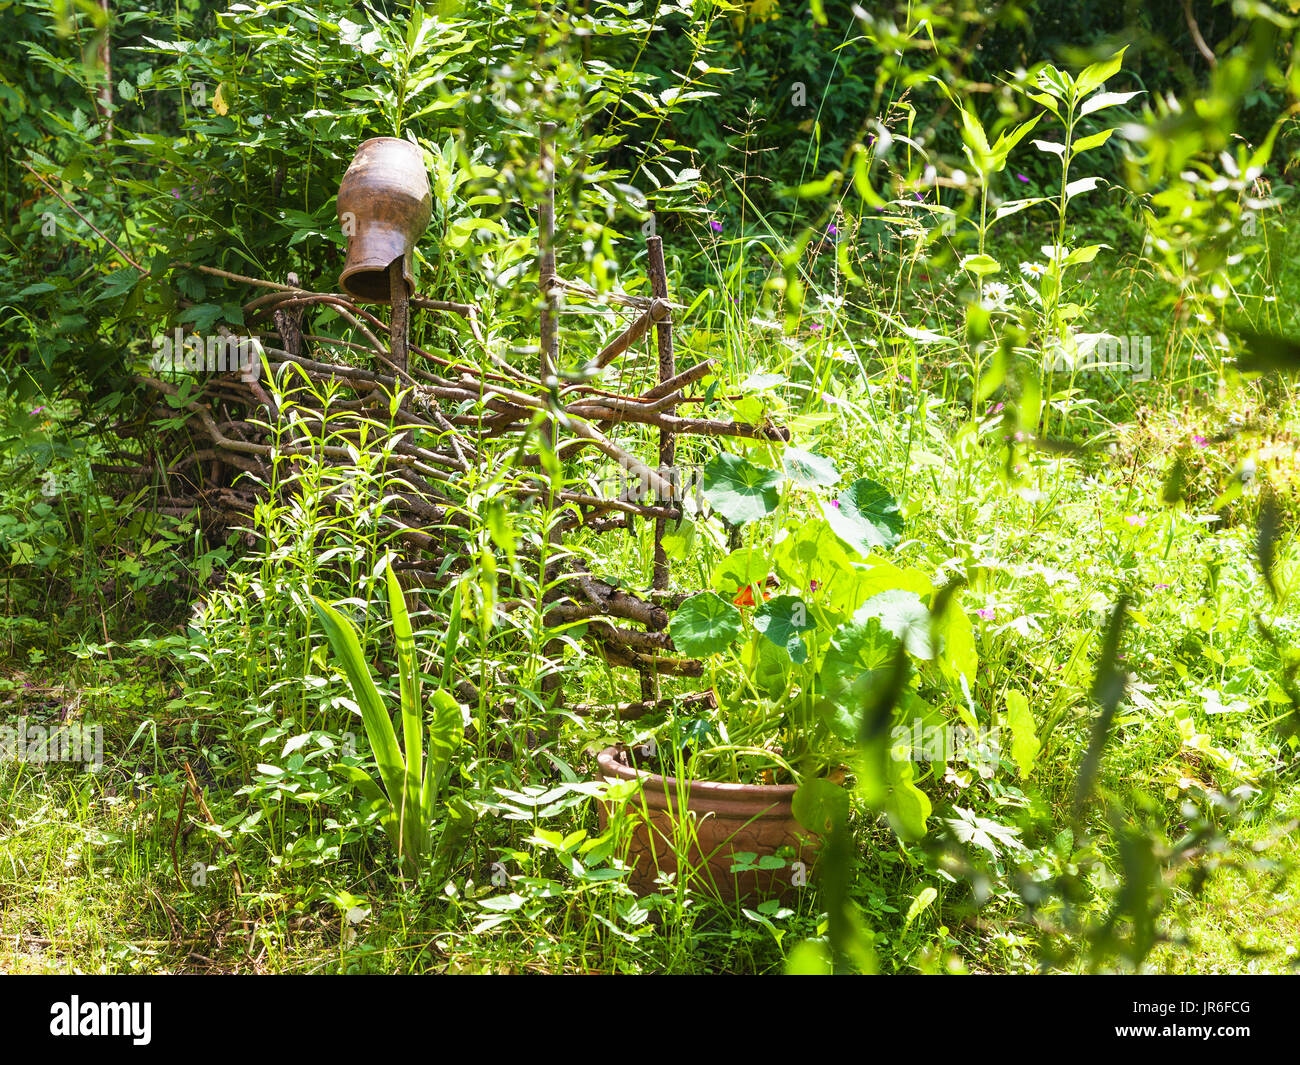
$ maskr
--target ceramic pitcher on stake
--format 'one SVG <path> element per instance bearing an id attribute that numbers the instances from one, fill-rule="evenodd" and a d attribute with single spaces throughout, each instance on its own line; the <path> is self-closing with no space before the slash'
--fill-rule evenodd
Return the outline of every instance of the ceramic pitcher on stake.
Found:
<path id="1" fill-rule="evenodd" d="M 430 220 L 432 203 L 431 191 L 420 148 L 410 142 L 389 136 L 367 140 L 358 149 L 341 182 L 337 200 L 338 221 L 348 239 L 345 264 L 339 280 L 343 291 L 362 302 L 391 303 L 390 266 L 400 258 L 408 293 L 415 291 L 412 258 L 414 246 Z"/>

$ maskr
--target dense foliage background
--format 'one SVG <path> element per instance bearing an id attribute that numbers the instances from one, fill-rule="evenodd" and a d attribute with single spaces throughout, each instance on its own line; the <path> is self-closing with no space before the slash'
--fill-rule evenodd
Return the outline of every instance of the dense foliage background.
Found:
<path id="1" fill-rule="evenodd" d="M 1149 3 L 583 3 L 252 3 L 0 0 L 0 337 L 1 692 L 6 719 L 102 721 L 110 757 L 94 772 L 0 760 L 0 950 L 33 969 L 796 971 L 1208 970 L 1294 966 L 1297 669 L 1294 338 L 1297 5 L 1168 0 Z M 645 235 L 664 237 L 681 365 L 719 360 L 695 399 L 711 417 L 791 426 L 792 448 L 693 440 L 676 461 L 707 470 L 711 506 L 671 529 L 680 591 L 709 588 L 672 635 L 698 647 L 724 705 L 714 720 L 669 709 L 629 722 L 607 708 L 640 695 L 568 630 L 517 604 L 546 597 L 552 539 L 546 513 L 502 501 L 537 472 L 590 487 L 607 471 L 581 458 L 556 465 L 538 435 L 457 486 L 444 589 L 402 599 L 387 583 L 389 469 L 363 451 L 344 469 L 280 463 L 248 528 L 237 535 L 157 504 L 165 486 L 130 472 L 197 458 L 187 428 L 189 388 L 161 401 L 141 384 L 157 335 L 243 328 L 249 276 L 334 291 L 346 243 L 335 216 L 337 186 L 360 140 L 389 134 L 417 140 L 430 173 L 435 213 L 415 259 L 421 293 L 480 307 L 487 351 L 536 369 L 539 136 L 556 122 L 559 273 L 592 293 L 600 313 L 564 320 L 561 378 L 571 382 L 620 327 L 616 298 L 647 294 Z M 825 755 L 827 852 L 821 878 L 793 904 L 724 905 L 680 881 L 645 900 L 626 887 L 618 833 L 597 822 L 590 758 L 605 743 L 649 744 L 691 758 L 740 720 L 754 737 L 743 756 Z M 375 739 L 357 724 L 366 667 L 379 671 L 376 705 L 411 707 L 408 669 L 431 685 L 430 727 L 465 736 L 417 833 L 419 856 L 373 801 Z M 753 599 L 772 577 L 812 598 L 830 570 L 865 573 L 893 598 L 866 619 L 855 602 L 761 640 L 777 610 Z M 743 719 L 752 692 L 805 695 L 826 677 L 837 660 L 840 708 L 807 753 L 789 720 Z M 881 721 L 1002 731 L 1006 742 L 970 757 L 886 758 Z M 653 546 L 643 526 L 617 542 L 574 534 L 564 554 L 639 589 L 648 585 Z M 411 339 L 439 358 L 482 358 L 460 324 L 419 315 Z M 1120 339 L 1138 364 L 1097 373 L 1096 345 Z M 268 385 L 289 416 L 319 398 L 282 379 Z M 574 712 L 557 716 L 537 695 L 559 673 Z M 308 324 L 334 339 L 353 335 L 341 317 L 320 311 Z M 745 772 L 736 742 L 699 768 Z M 206 817 L 184 805 L 190 773 L 209 796 Z M 649 361 L 618 372 L 645 385 Z"/>

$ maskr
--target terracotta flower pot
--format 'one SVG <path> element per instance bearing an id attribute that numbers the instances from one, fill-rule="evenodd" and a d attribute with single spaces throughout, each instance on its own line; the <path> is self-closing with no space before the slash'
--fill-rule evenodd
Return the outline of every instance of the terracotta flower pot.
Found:
<path id="1" fill-rule="evenodd" d="M 695 887 L 728 901 L 776 897 L 789 901 L 808 883 L 821 840 L 801 826 L 791 812 L 795 785 L 765 786 L 688 781 L 684 786 L 678 779 L 634 769 L 625 748 L 609 747 L 597 756 L 600 775 L 610 781 L 642 780 L 641 792 L 626 801 L 628 810 L 638 815 L 626 861 L 633 867 L 629 883 L 639 895 L 656 891 L 656 877 L 661 873 L 690 874 Z M 780 867 L 732 872 L 735 854 L 747 852 L 770 859 L 784 848 Z M 672 840 L 689 840 L 687 871 L 680 868 Z M 602 802 L 598 811 L 602 831 L 608 826 L 611 810 Z"/>
<path id="2" fill-rule="evenodd" d="M 346 260 L 339 282 L 344 291 L 362 302 L 391 303 L 389 267 L 400 258 L 409 293 L 414 290 L 412 251 L 431 218 L 432 195 L 421 151 L 414 143 L 390 137 L 367 139 L 358 149 L 341 182 L 337 199 L 337 213 L 344 232 L 348 237 Z"/>

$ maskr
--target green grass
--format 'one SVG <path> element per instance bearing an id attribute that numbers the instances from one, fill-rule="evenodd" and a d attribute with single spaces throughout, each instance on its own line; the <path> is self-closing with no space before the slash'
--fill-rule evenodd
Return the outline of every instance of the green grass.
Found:
<path id="1" fill-rule="evenodd" d="M 683 351 L 721 351 L 731 385 L 760 370 L 789 378 L 765 401 L 845 473 L 881 480 L 903 503 L 908 528 L 892 561 L 967 580 L 959 602 L 975 621 L 980 667 L 969 701 L 983 724 L 999 723 L 1011 691 L 1027 696 L 1042 746 L 1027 777 L 1005 753 L 990 777 L 965 764 L 925 767 L 921 785 L 934 804 L 931 843 L 963 809 L 1004 833 L 961 846 L 904 845 L 872 810 L 858 809 L 851 894 L 882 972 L 1032 972 L 1041 966 L 1040 946 L 1081 945 L 1099 927 L 1126 861 L 1098 799 L 1072 818 L 1072 789 L 1096 710 L 1089 696 L 1105 614 L 1121 590 L 1134 596 L 1123 652 L 1135 679 L 1105 751 L 1099 785 L 1125 825 L 1144 825 L 1159 870 L 1146 887 L 1164 902 L 1148 972 L 1288 972 L 1297 954 L 1294 744 L 1275 730 L 1290 708 L 1278 683 L 1279 655 L 1254 624 L 1261 612 L 1286 646 L 1300 634 L 1294 603 L 1300 566 L 1288 510 L 1274 565 L 1283 600 L 1270 603 L 1254 556 L 1259 477 L 1237 498 L 1215 505 L 1246 453 L 1272 447 L 1260 470 L 1283 492 L 1295 478 L 1291 396 L 1263 382 L 1219 381 L 1217 363 L 1201 360 L 1217 322 L 1191 326 L 1160 301 L 1162 286 L 1130 258 L 1088 274 L 1089 320 L 1114 331 L 1169 337 L 1167 369 L 1147 385 L 1080 377 L 1055 412 L 1068 437 L 1088 449 L 1067 457 L 1019 448 L 1008 465 L 1001 419 L 969 420 L 970 375 L 960 348 L 896 345 L 853 313 L 787 348 L 715 301 L 682 324 Z M 356 727 L 304 605 L 311 590 L 352 588 L 374 605 L 382 537 L 332 516 L 309 472 L 290 474 L 319 509 L 267 511 L 268 549 L 246 555 L 190 622 L 150 622 L 135 602 L 53 619 L 40 639 L 15 627 L 3 681 L 4 718 L 87 720 L 104 725 L 106 764 L 92 775 L 74 767 L 0 763 L 0 970 L 24 972 L 498 972 L 502 971 L 779 972 L 792 945 L 823 932 L 820 896 L 809 889 L 791 910 L 745 911 L 679 892 L 648 903 L 589 871 L 610 866 L 597 847 L 574 872 L 573 853 L 544 834 L 599 836 L 592 800 L 575 790 L 544 813 L 519 806 L 519 788 L 590 778 L 593 750 L 608 739 L 639 740 L 645 730 L 598 717 L 570 720 L 549 757 L 527 745 L 528 716 L 510 718 L 501 707 L 533 686 L 548 633 L 527 615 L 481 629 L 472 656 L 456 667 L 480 686 L 469 756 L 455 782 L 473 821 L 465 844 L 440 882 L 402 885 L 384 834 L 324 767 L 330 746 Z M 630 681 L 572 650 L 565 690 L 570 705 L 636 697 Z M 577 543 L 632 584 L 649 583 L 649 541 L 645 529 L 611 547 Z M 1295 304 L 1300 278 L 1290 262 L 1264 289 L 1243 286 L 1238 303 L 1248 311 Z M 1031 915 L 1018 888 L 1071 877 L 1082 893 L 1073 911 L 1047 896 Z M 19 561 L 9 565 L 14 618 L 34 614 L 40 576 Z M 683 587 L 698 587 L 726 547 L 701 541 L 678 573 Z M 1187 503 L 1172 507 L 1160 498 L 1174 453 L 1188 455 Z M 1224 834 L 1175 864 L 1168 857 L 1197 817 Z M 190 798 L 180 811 L 187 762 L 203 786 L 214 826 Z M 345 549 L 332 566 L 321 564 L 318 537 Z M 1252 423 L 1243 435 L 1214 440 L 1234 418 Z M 997 249 L 1009 263 L 1029 253 L 1032 242 Z M 949 691 L 936 709 L 952 721 L 959 707 Z M 522 896 L 514 910 L 492 905 L 511 890 Z M 509 889 L 492 879 L 498 862 L 513 876 Z M 364 634 L 384 655 L 382 626 Z M 1070 954 L 1057 967 L 1077 971 L 1086 961 Z M 426 604 L 415 627 L 437 625 Z M 814 419 L 831 396 L 835 418 Z M 1128 966 L 1113 950 L 1102 968 Z"/>

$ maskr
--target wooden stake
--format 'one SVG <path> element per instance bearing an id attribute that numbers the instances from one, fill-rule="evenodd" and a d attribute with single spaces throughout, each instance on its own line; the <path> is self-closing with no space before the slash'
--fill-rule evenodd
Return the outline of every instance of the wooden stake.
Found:
<path id="1" fill-rule="evenodd" d="M 655 326 L 658 352 L 658 380 L 661 385 L 675 377 L 676 371 L 672 331 L 672 319 L 670 315 L 657 321 Z M 647 239 L 648 265 L 652 294 L 657 300 L 668 301 L 666 270 L 662 247 L 662 238 L 650 235 Z M 662 545 L 665 523 L 662 518 L 655 521 L 653 588 L 661 591 L 668 587 L 669 575 L 668 559 Z M 673 433 L 667 427 L 660 430 L 659 457 L 660 475 L 671 479 L 675 456 L 675 441 Z"/>
<path id="2" fill-rule="evenodd" d="M 409 326 L 409 304 L 410 296 L 404 274 L 404 258 L 397 258 L 389 267 L 389 283 L 392 312 L 391 317 L 391 345 L 392 361 L 405 374 L 408 368 Z"/>
<path id="3" fill-rule="evenodd" d="M 560 289 L 556 282 L 554 168 L 553 144 L 556 128 L 555 123 L 544 123 L 540 129 L 539 162 L 544 189 L 538 212 L 539 246 L 539 286 L 541 298 L 539 376 L 544 389 L 552 389 L 558 361 L 559 338 L 556 305 Z M 541 683 L 542 702 L 550 709 L 563 704 L 562 676 L 557 669 L 546 674 Z M 554 660 L 563 654 L 563 640 L 549 640 L 544 649 L 545 658 Z M 553 450 L 556 442 L 554 421 L 548 421 L 542 429 L 544 446 Z M 553 522 L 547 533 L 548 546 L 559 549 L 561 531 L 558 523 Z M 544 582 L 549 585 L 558 574 L 557 562 L 551 560 L 544 569 Z M 549 513 L 554 514 L 556 497 L 553 486 L 549 496 Z M 556 599 L 557 589 L 544 594 L 544 603 Z M 554 739 L 554 729 L 547 727 L 547 739 Z"/>
<path id="4" fill-rule="evenodd" d="M 662 385 L 676 376 L 671 314 L 657 320 L 655 324 L 658 355 L 658 383 Z M 647 238 L 647 257 L 652 296 L 658 301 L 668 302 L 667 278 L 661 238 L 656 235 Z M 662 543 L 666 524 L 665 518 L 655 518 L 652 586 L 654 590 L 661 591 L 668 589 L 670 575 L 669 560 Z M 659 444 L 659 474 L 674 485 L 675 441 L 673 433 L 669 428 L 661 428 Z M 643 674 L 643 699 L 658 699 L 658 678 L 656 674 L 651 685 L 647 685 Z"/>

